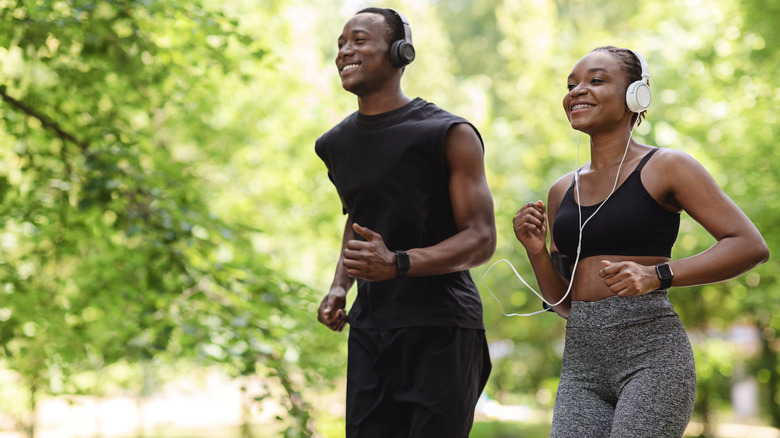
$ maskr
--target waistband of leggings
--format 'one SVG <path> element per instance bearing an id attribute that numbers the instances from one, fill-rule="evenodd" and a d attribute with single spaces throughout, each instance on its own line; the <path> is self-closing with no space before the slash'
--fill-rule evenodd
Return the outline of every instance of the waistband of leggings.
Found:
<path id="1" fill-rule="evenodd" d="M 678 316 L 668 298 L 668 292 L 664 290 L 655 290 L 646 294 L 621 298 L 616 296 L 592 302 L 584 301 L 571 301 L 571 311 L 566 324 L 567 328 L 606 328 L 633 324 L 661 317 Z"/>

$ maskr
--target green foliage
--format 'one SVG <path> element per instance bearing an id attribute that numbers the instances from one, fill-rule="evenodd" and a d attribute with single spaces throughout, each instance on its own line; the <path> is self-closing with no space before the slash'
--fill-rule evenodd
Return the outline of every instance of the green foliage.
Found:
<path id="1" fill-rule="evenodd" d="M 54 394 L 100 392 L 98 380 L 83 377 L 118 363 L 150 368 L 160 361 L 216 362 L 236 378 L 258 373 L 277 383 L 291 414 L 284 424 L 289 436 L 313 433 L 303 388 L 332 388 L 345 369 L 346 335 L 331 332 L 316 322 L 316 309 L 331 280 L 344 223 L 339 200 L 313 148 L 315 138 L 356 109 L 355 98 L 342 90 L 333 64 L 336 34 L 361 2 L 242 1 L 71 0 L 49 1 L 0 0 L 0 295 L 0 346 L 4 365 L 20 374 L 29 390 Z M 403 85 L 408 95 L 426 98 L 473 121 L 485 139 L 488 178 L 495 202 L 499 241 L 495 259 L 508 258 L 527 280 L 534 277 L 511 230 L 510 221 L 522 203 L 546 198 L 548 185 L 575 166 L 577 138 L 560 108 L 566 77 L 576 60 L 595 47 L 607 44 L 636 48 L 649 59 L 654 99 L 647 121 L 636 130 L 641 142 L 684 150 L 699 160 L 762 231 L 773 252 L 780 250 L 777 141 L 778 67 L 777 5 L 755 0 L 625 2 L 566 0 L 542 2 L 520 1 L 390 1 L 411 20 L 418 59 L 405 70 Z M 761 385 L 768 420 L 780 426 L 780 399 L 778 262 L 774 259 L 746 275 L 726 283 L 672 291 L 672 300 L 694 339 L 700 383 L 699 417 L 727 405 L 729 394 L 722 388 L 740 374 L 754 375 Z M 482 281 L 487 265 L 471 272 L 482 290 L 488 336 L 497 353 L 487 392 L 502 401 L 551 406 L 560 367 L 564 321 L 549 312 L 528 318 L 505 318 L 484 286 L 489 286 L 509 312 L 536 311 L 539 303 L 501 263 Z M 736 324 L 754 326 L 761 333 L 758 354 L 736 355 L 714 334 Z M 707 249 L 714 240 L 686 215 L 673 257 L 686 257 Z M 141 394 L 144 382 L 119 379 Z M 588 161 L 584 138 L 578 163 Z"/>
<path id="2" fill-rule="evenodd" d="M 122 361 L 143 362 L 158 358 L 205 360 L 220 363 L 235 377 L 261 372 L 278 381 L 291 405 L 292 430 L 307 430 L 308 414 L 295 389 L 322 376 L 313 365 L 311 317 L 316 308 L 309 288 L 274 267 L 257 243 L 275 230 L 253 220 L 263 209 L 238 197 L 244 185 L 215 185 L 208 173 L 229 176 L 231 164 L 246 174 L 247 163 L 234 161 L 229 146 L 240 151 L 247 139 L 247 126 L 230 127 L 223 111 L 242 111 L 222 89 L 231 87 L 250 101 L 246 91 L 264 77 L 273 44 L 246 12 L 259 13 L 262 24 L 274 14 L 273 8 L 244 11 L 239 4 L 214 5 L 207 2 L 118 1 L 114 2 L 61 1 L 57 2 L 3 2 L 0 33 L 2 143 L 0 173 L 2 229 L 0 283 L 4 295 L 0 341 L 5 365 L 20 374 L 31 392 L 30 405 L 33 409 L 37 392 L 91 391 L 69 377 Z M 274 109 L 256 102 L 247 119 Z M 284 22 L 279 22 L 277 38 L 284 44 Z M 35 424 L 29 423 L 28 433 L 33 436 Z"/>

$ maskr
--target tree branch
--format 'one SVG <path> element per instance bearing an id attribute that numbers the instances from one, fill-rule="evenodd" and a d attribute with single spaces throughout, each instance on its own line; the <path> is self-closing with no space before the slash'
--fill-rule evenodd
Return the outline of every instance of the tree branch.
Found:
<path id="1" fill-rule="evenodd" d="M 30 116 L 34 117 L 39 120 L 44 127 L 57 133 L 58 136 L 78 145 L 84 152 L 88 147 L 86 143 L 77 139 L 75 136 L 65 131 L 57 124 L 44 115 L 27 105 L 7 94 L 7 90 L 6 86 L 0 86 L 0 97 L 6 102 Z"/>

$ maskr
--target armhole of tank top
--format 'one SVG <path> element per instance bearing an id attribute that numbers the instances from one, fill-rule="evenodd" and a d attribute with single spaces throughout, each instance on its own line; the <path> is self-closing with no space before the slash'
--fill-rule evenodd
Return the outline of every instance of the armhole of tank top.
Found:
<path id="1" fill-rule="evenodd" d="M 572 203 L 576 204 L 574 197 L 574 188 L 576 180 L 573 173 L 571 181 L 569 185 L 562 195 L 558 207 L 558 211 L 560 211 L 561 207 L 567 196 L 571 196 Z M 575 170 L 575 173 L 579 173 L 582 168 Z"/>
<path id="2" fill-rule="evenodd" d="M 642 169 L 644 168 L 647 163 L 652 157 L 660 148 L 656 147 L 650 151 L 641 159 L 639 163 L 634 170 L 634 172 L 641 174 Z"/>
<path id="3" fill-rule="evenodd" d="M 441 129 L 441 135 L 437 133 L 436 144 L 437 152 L 443 171 L 449 180 L 451 170 L 447 155 L 447 149 L 446 145 L 449 132 L 455 125 L 454 120 L 449 118 L 443 120 Z"/>
<path id="4" fill-rule="evenodd" d="M 455 119 L 450 127 L 451 127 L 457 124 L 465 124 L 474 132 L 478 139 L 482 150 L 483 157 L 485 153 L 485 146 L 484 141 L 481 134 L 477 128 L 469 121 L 465 119 L 459 117 Z"/>
<path id="5" fill-rule="evenodd" d="M 447 137 L 449 133 L 456 125 L 465 124 L 470 126 L 469 122 L 462 118 L 451 114 L 450 114 L 440 119 L 442 133 L 437 141 L 439 142 L 437 146 L 441 167 L 448 181 L 449 181 L 451 170 L 447 155 Z M 483 146 L 483 155 L 484 153 L 484 144 Z"/>
<path id="6" fill-rule="evenodd" d="M 647 163 L 657 151 L 661 149 L 660 147 L 656 147 L 647 153 L 640 162 L 634 172 L 637 173 L 638 180 L 639 184 L 646 195 L 652 199 L 658 207 L 667 212 L 675 214 L 679 214 L 681 213 L 668 210 L 663 206 L 663 203 L 659 202 L 648 189 L 643 180 L 641 172 Z"/>
<path id="7" fill-rule="evenodd" d="M 560 196 L 555 207 L 555 219 L 548 223 L 549 226 L 548 231 L 551 235 L 552 238 L 553 232 L 554 223 L 562 208 L 566 198 L 573 189 L 573 183 L 574 179 L 572 175 L 572 182 L 569 186 L 564 188 Z M 549 206 L 552 205 L 549 193 L 548 194 L 548 222 L 551 218 Z M 573 199 L 573 192 L 572 194 L 572 201 Z"/>

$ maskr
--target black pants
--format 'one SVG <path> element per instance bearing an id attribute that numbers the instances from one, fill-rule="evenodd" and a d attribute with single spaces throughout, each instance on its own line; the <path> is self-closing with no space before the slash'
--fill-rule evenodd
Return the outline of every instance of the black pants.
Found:
<path id="1" fill-rule="evenodd" d="M 385 331 L 350 328 L 348 348 L 346 438 L 423 438 L 467 438 L 473 423 L 475 405 L 492 370 L 484 330 L 463 329 L 455 327 L 412 327 Z"/>

